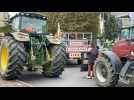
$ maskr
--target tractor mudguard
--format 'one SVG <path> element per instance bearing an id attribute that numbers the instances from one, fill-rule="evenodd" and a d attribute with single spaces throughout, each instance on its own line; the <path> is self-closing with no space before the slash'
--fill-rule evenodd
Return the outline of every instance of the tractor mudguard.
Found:
<path id="1" fill-rule="evenodd" d="M 55 36 L 47 36 L 47 38 L 50 44 L 61 44 L 61 43 L 59 39 L 54 37 Z"/>
<path id="2" fill-rule="evenodd" d="M 112 65 L 115 73 L 113 74 L 119 74 L 122 68 L 122 64 L 119 58 L 114 52 L 110 51 L 101 51 L 101 55 L 102 54 L 106 56 L 110 59 Z"/>
<path id="3" fill-rule="evenodd" d="M 12 33 L 8 33 L 11 34 L 14 38 L 14 39 L 18 40 L 16 41 L 25 42 L 30 41 L 29 35 L 26 33 L 18 32 L 14 32 Z"/>

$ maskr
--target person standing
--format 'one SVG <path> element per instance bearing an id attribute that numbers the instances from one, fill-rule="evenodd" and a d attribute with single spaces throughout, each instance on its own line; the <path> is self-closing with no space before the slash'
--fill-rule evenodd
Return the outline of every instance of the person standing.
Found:
<path id="1" fill-rule="evenodd" d="M 92 43 L 91 48 L 92 48 L 90 52 L 87 54 L 88 58 L 88 78 L 92 79 L 93 75 L 93 66 L 95 61 L 97 57 L 99 52 L 97 47 L 93 44 Z"/>

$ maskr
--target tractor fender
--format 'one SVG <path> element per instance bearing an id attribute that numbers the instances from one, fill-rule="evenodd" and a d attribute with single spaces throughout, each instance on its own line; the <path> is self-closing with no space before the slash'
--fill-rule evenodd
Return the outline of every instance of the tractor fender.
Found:
<path id="1" fill-rule="evenodd" d="M 108 57 L 109 58 L 112 65 L 115 73 L 113 74 L 119 74 L 122 68 L 122 64 L 119 58 L 114 52 L 110 51 L 101 51 L 100 53 Z"/>
<path id="2" fill-rule="evenodd" d="M 29 35 L 27 33 L 19 32 L 12 32 L 14 33 L 9 33 L 10 35 L 14 37 L 14 39 L 18 40 L 16 41 L 25 42 L 30 41 Z"/>
<path id="3" fill-rule="evenodd" d="M 55 36 L 48 36 L 47 38 L 50 44 L 61 44 L 59 39 L 54 37 Z"/>

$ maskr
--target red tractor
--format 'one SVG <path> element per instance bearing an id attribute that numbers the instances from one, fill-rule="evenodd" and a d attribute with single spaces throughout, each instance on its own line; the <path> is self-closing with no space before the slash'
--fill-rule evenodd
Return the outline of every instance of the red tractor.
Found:
<path id="1" fill-rule="evenodd" d="M 128 85 L 129 86 L 133 86 L 134 82 L 134 39 L 132 36 L 131 38 L 123 39 L 119 40 L 113 44 L 112 49 L 112 51 L 100 51 L 98 58 L 97 58 L 93 67 L 94 74 L 95 78 L 96 84 L 102 87 L 111 87 L 116 86 L 118 82 L 124 83 Z"/>
<path id="2" fill-rule="evenodd" d="M 90 52 L 92 48 L 91 47 L 91 43 L 95 42 L 92 40 L 95 40 L 95 34 L 92 34 L 92 32 L 72 32 L 70 33 L 65 33 L 67 37 L 67 41 L 66 52 L 68 56 L 68 61 L 71 61 L 69 62 L 76 60 L 78 65 L 79 64 L 80 64 L 84 67 L 82 67 L 84 71 L 87 71 L 87 63 L 88 65 L 86 57 L 89 52 Z"/>

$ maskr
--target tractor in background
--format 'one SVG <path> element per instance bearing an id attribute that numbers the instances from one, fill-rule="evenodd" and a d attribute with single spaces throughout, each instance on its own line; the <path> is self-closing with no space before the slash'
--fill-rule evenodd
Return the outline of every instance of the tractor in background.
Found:
<path id="1" fill-rule="evenodd" d="M 134 86 L 134 39 L 133 34 L 128 34 L 128 36 L 123 38 L 121 38 L 115 42 L 114 42 L 112 46 L 112 50 L 104 50 L 100 51 L 98 56 L 93 67 L 94 77 L 95 75 L 95 80 L 97 85 L 103 87 L 111 87 L 116 86 L 119 82 L 125 85 L 130 86 Z"/>
<path id="2" fill-rule="evenodd" d="M 54 37 L 47 32 L 47 17 L 41 15 L 36 13 L 24 12 L 20 12 L 13 16 L 9 19 L 8 24 L 12 27 L 13 31 L 5 33 L 4 33 L 0 36 L 2 36 L 0 52 L 0 76 L 5 80 L 12 80 L 20 77 L 22 73 L 21 72 L 26 70 L 29 71 L 38 71 L 44 75 L 44 76 L 53 78 L 54 77 L 59 77 L 62 73 L 64 71 L 64 67 L 66 56 L 65 51 L 61 44 L 59 40 Z"/>
<path id="3" fill-rule="evenodd" d="M 87 71 L 88 59 L 88 53 L 90 53 L 91 49 L 92 49 L 91 44 L 96 44 L 96 34 L 95 34 L 91 32 L 72 32 L 68 33 L 70 32 L 65 32 L 67 42 L 66 43 L 66 51 L 68 59 L 68 62 L 74 61 L 74 60 L 78 62 L 76 63 L 81 65 L 81 71 Z"/>

